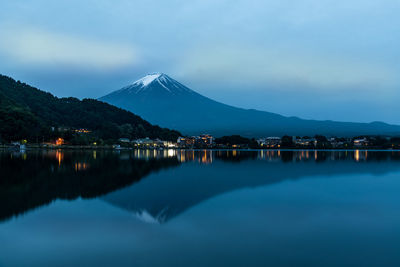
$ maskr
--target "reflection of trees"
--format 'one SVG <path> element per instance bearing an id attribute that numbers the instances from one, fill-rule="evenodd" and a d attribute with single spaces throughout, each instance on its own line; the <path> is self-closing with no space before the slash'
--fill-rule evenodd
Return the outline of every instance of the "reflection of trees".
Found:
<path id="1" fill-rule="evenodd" d="M 281 151 L 280 156 L 280 157 L 283 163 L 284 162 L 289 162 L 293 161 L 294 156 L 294 152 L 292 151 Z"/>
<path id="2" fill-rule="evenodd" d="M 234 168 L 241 170 L 239 163 L 245 164 L 254 160 L 265 162 L 261 168 L 262 173 L 268 169 L 268 182 L 272 182 L 303 175 L 331 173 L 346 173 L 360 171 L 378 173 L 387 168 L 397 166 L 397 163 L 379 164 L 379 162 L 400 161 L 400 151 L 311 151 L 286 151 L 264 150 L 260 151 L 228 150 L 212 151 L 208 150 L 152 151 L 143 150 L 124 153 L 90 151 L 92 152 L 64 152 L 60 151 L 44 152 L 31 152 L 27 154 L 18 154 L 0 153 L 0 221 L 52 202 L 57 199 L 94 198 L 122 188 L 134 183 L 154 171 L 178 165 L 182 162 L 194 162 L 202 164 L 208 164 L 218 161 L 238 163 L 234 166 L 230 165 L 227 170 Z M 210 181 L 204 184 L 204 195 L 215 195 L 219 193 L 243 186 L 256 186 L 267 182 L 256 177 L 253 184 L 238 177 L 233 185 L 232 178 L 218 187 L 212 189 L 209 185 L 222 179 L 214 179 L 217 175 L 215 170 L 211 169 L 205 176 L 210 176 Z M 192 194 L 191 188 L 194 184 L 192 180 L 184 179 L 176 183 L 175 187 L 181 189 L 173 194 L 168 194 L 164 200 L 163 205 L 177 195 L 185 193 Z M 182 192 L 183 183 L 187 183 L 188 192 Z M 200 185 L 195 186 L 200 193 Z M 248 172 L 254 172 L 254 169 L 248 169 Z M 322 164 L 312 164 L 318 161 Z M 360 169 L 359 164 L 365 166 Z M 199 196 L 200 200 L 206 196 Z M 220 174 L 221 178 L 226 175 Z M 304 164 L 295 164 L 299 162 Z M 179 200 L 182 205 L 183 201 Z"/>
<path id="3" fill-rule="evenodd" d="M 51 152 L 49 153 L 37 153 L 20 156 L 5 154 L 0 154 L 0 168 L 1 172 L 0 187 L 0 220 L 9 218 L 50 202 L 56 199 L 94 198 L 124 187 L 137 181 L 154 171 L 172 166 L 177 166 L 179 163 L 176 158 L 150 159 L 135 159 L 131 157 L 126 160 L 121 160 L 120 155 L 112 153 L 85 153 L 73 152 L 69 153 L 59 152 Z"/>

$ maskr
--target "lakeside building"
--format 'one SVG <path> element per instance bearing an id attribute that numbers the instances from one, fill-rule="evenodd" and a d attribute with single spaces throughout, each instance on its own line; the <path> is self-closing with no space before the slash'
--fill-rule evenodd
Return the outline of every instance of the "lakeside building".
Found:
<path id="1" fill-rule="evenodd" d="M 199 147 L 211 147 L 213 144 L 213 136 L 212 136 L 208 134 L 202 134 L 204 135 L 196 136 L 195 139 L 195 145 Z"/>
<path id="2" fill-rule="evenodd" d="M 195 138 L 193 137 L 179 137 L 177 141 L 177 143 L 178 147 L 185 148 L 189 148 L 194 146 L 195 142 Z"/>
<path id="3" fill-rule="evenodd" d="M 261 138 L 257 140 L 256 140 L 259 146 L 269 148 L 279 148 L 281 144 L 282 141 L 280 137 L 268 137 L 264 138 Z"/>
<path id="4" fill-rule="evenodd" d="M 177 141 L 177 145 L 182 148 L 190 148 L 194 147 L 203 148 L 210 148 L 213 146 L 214 140 L 213 136 L 212 136 L 208 134 L 203 134 L 199 136 L 183 137 L 179 137 Z"/>
<path id="5" fill-rule="evenodd" d="M 147 137 L 146 138 L 138 139 L 137 139 L 131 142 L 135 145 L 134 146 L 141 148 L 140 147 L 159 148 L 171 148 L 176 147 L 176 144 L 172 142 L 169 141 L 165 141 L 158 139 L 153 140 Z"/>
<path id="6" fill-rule="evenodd" d="M 369 142 L 367 138 L 364 138 L 360 139 L 355 139 L 353 142 L 354 146 L 357 147 L 361 147 L 368 146 L 369 144 Z"/>
<path id="7" fill-rule="evenodd" d="M 153 145 L 153 140 L 149 139 L 151 138 L 146 137 L 146 138 L 137 139 L 132 141 L 133 144 L 140 147 L 141 146 L 149 146 Z"/>
<path id="8" fill-rule="evenodd" d="M 317 144 L 317 140 L 314 138 L 307 137 L 304 137 L 300 138 L 294 138 L 294 143 L 297 145 L 304 146 L 308 146 L 312 145 L 316 146 Z"/>
<path id="9" fill-rule="evenodd" d="M 65 144 L 65 140 L 62 138 L 58 138 L 55 142 L 56 146 L 60 146 L 64 144 Z"/>

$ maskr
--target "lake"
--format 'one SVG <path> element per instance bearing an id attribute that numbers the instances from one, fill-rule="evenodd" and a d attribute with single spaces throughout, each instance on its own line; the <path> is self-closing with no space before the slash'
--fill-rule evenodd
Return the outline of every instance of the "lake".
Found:
<path id="1" fill-rule="evenodd" d="M 0 152 L 0 266 L 244 266 L 339 266 L 350 265 L 373 266 L 400 266 L 400 151 L 202 151 L 180 150 L 86 151 L 52 151 Z"/>

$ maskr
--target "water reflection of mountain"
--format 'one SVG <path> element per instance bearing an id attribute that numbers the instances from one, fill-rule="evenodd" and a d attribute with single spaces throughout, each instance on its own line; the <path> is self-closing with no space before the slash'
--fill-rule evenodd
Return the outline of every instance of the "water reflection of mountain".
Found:
<path id="1" fill-rule="evenodd" d="M 0 221 L 7 219 L 59 199 L 94 198 L 124 187 L 137 181 L 154 171 L 180 164 L 175 157 L 150 157 L 146 159 L 134 154 L 103 152 L 70 152 L 54 151 L 46 152 L 15 153 L 0 153 L 0 169 L 1 173 L 0 186 Z"/>
<path id="2" fill-rule="evenodd" d="M 193 206 L 215 196 L 241 188 L 263 186 L 291 179 L 297 179 L 308 176 L 349 174 L 354 173 L 369 173 L 378 174 L 400 170 L 400 152 L 338 151 L 222 151 L 187 151 L 165 150 L 161 151 L 145 150 L 138 150 L 129 152 L 89 152 L 41 151 L 21 153 L 0 152 L 0 221 L 10 218 L 49 203 L 57 199 L 93 198 L 103 196 L 102 199 L 116 206 L 130 211 L 146 221 L 157 222 L 165 222 L 178 215 Z M 156 172 L 170 167 L 168 171 Z M 153 172 L 154 175 L 144 178 Z"/>
<path id="3" fill-rule="evenodd" d="M 177 153 L 178 161 L 183 162 L 190 162 L 162 174 L 149 177 L 131 186 L 106 195 L 103 199 L 113 205 L 130 211 L 145 221 L 162 223 L 167 221 L 196 205 L 208 199 L 224 193 L 244 188 L 264 186 L 281 182 L 287 180 L 293 180 L 305 177 L 359 174 L 373 174 L 378 175 L 393 171 L 399 171 L 400 152 L 342 151 L 215 151 L 182 151 Z M 204 165 L 213 162 L 212 166 Z"/>

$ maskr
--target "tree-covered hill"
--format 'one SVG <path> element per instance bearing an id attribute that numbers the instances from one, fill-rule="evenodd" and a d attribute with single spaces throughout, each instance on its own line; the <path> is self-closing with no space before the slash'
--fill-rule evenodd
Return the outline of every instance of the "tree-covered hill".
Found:
<path id="1" fill-rule="evenodd" d="M 49 93 L 40 90 L 6 76 L 0 75 L 0 138 L 4 141 L 14 141 L 24 139 L 31 141 L 44 140 L 50 140 L 58 135 L 62 132 L 68 138 L 72 139 L 73 130 L 82 128 L 90 130 L 92 138 L 97 138 L 105 140 L 114 140 L 123 137 L 132 139 L 145 137 L 156 138 L 167 140 L 175 140 L 179 136 L 179 132 L 153 125 L 132 113 L 127 111 L 94 99 L 58 98 Z"/>

